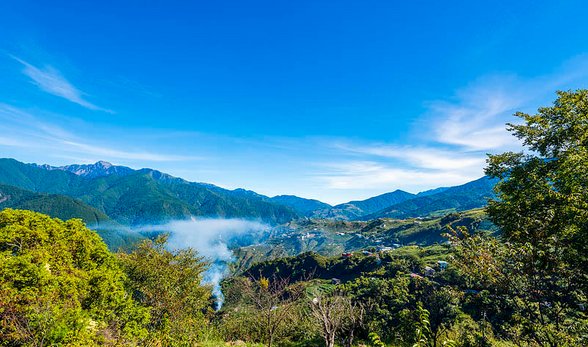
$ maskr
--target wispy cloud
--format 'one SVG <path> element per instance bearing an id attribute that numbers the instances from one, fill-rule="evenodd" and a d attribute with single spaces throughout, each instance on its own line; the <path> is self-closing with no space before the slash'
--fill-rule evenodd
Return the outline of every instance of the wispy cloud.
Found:
<path id="1" fill-rule="evenodd" d="M 77 88 L 64 77 L 58 70 L 51 66 L 46 66 L 42 68 L 33 65 L 17 57 L 13 56 L 11 57 L 24 66 L 23 73 L 32 80 L 32 82 L 42 90 L 48 93 L 65 99 L 69 101 L 91 110 L 113 113 L 113 111 L 100 107 L 92 103 L 85 99 L 86 94 Z"/>
<path id="2" fill-rule="evenodd" d="M 340 150 L 341 161 L 322 163 L 315 177 L 332 189 L 347 190 L 374 189 L 383 192 L 399 188 L 415 192 L 444 185 L 456 185 L 482 177 L 485 163 L 485 154 L 477 151 L 473 152 L 422 146 L 415 146 L 374 143 L 357 143 L 338 141 L 331 144 L 331 147 Z"/>
<path id="3" fill-rule="evenodd" d="M 408 165 L 414 168 L 436 170 L 461 170 L 473 167 L 479 167 L 485 163 L 485 158 L 484 153 L 476 152 L 467 152 L 455 150 L 451 150 L 422 146 L 418 146 L 379 144 L 369 144 L 357 145 L 346 143 L 337 143 L 334 146 L 342 150 L 362 156 L 370 156 L 395 159 L 404 162 L 404 166 Z"/>
<path id="4" fill-rule="evenodd" d="M 428 110 L 418 125 L 419 144 L 361 142 L 345 140 L 332 141 L 324 145 L 339 151 L 339 160 L 320 163 L 316 179 L 333 189 L 343 190 L 380 189 L 384 191 L 396 188 L 420 190 L 442 185 L 462 184 L 482 176 L 485 165 L 486 154 L 521 149 L 521 143 L 507 131 L 505 123 L 518 121 L 511 116 L 517 111 L 534 112 L 537 107 L 548 104 L 555 97 L 554 90 L 581 88 L 588 82 L 588 56 L 579 56 L 569 61 L 553 73 L 529 78 L 506 74 L 483 77 L 456 92 L 452 98 L 445 100 L 435 100 L 427 103 Z"/>
<path id="5" fill-rule="evenodd" d="M 469 176 L 458 171 L 426 171 L 415 169 L 408 169 L 387 165 L 380 162 L 370 161 L 352 161 L 341 163 L 328 163 L 323 165 L 328 171 L 318 176 L 329 188 L 334 189 L 348 190 L 367 189 L 379 189 L 384 191 L 388 191 L 399 188 L 405 189 L 411 191 L 417 191 L 440 186 L 460 184 L 481 176 L 473 177 Z"/>
<path id="6" fill-rule="evenodd" d="M 501 148 L 513 142 L 512 136 L 506 131 L 505 121 L 520 107 L 525 104 L 524 96 L 514 90 L 506 91 L 499 85 L 494 86 L 483 83 L 479 85 L 460 92 L 457 102 L 437 101 L 430 103 L 430 113 L 439 120 L 435 123 L 433 131 L 434 138 L 442 143 L 461 146 L 467 149 L 478 150 Z M 505 81 L 497 81 L 492 83 L 500 83 Z"/>
<path id="7" fill-rule="evenodd" d="M 112 144 L 106 145 L 83 139 L 72 132 L 57 125 L 45 122 L 40 118 L 24 110 L 5 104 L 0 104 L 0 145 L 10 147 L 25 148 L 31 150 L 45 151 L 56 155 L 83 158 L 86 163 L 104 159 L 113 160 L 126 160 L 150 162 L 163 162 L 197 160 L 202 158 L 195 156 L 187 156 L 138 150 L 132 151 L 113 148 Z"/>
<path id="8" fill-rule="evenodd" d="M 568 61 L 553 73 L 534 77 L 523 77 L 511 74 L 494 75 L 481 78 L 456 92 L 453 100 L 435 100 L 428 103 L 429 111 L 425 118 L 426 122 L 432 125 L 429 134 L 439 143 L 459 146 L 459 150 L 496 150 L 509 149 L 519 145 L 505 129 L 505 122 L 517 122 L 512 116 L 516 111 L 534 112 L 536 108 L 553 100 L 555 91 L 559 89 L 572 89 L 585 87 L 588 80 L 588 56 L 582 55 Z"/>

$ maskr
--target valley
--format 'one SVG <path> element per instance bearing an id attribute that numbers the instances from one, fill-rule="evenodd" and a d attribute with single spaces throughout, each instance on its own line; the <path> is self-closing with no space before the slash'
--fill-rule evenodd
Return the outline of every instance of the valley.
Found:
<path id="1" fill-rule="evenodd" d="M 327 256 L 356 251 L 413 245 L 425 246 L 445 242 L 444 234 L 448 227 L 464 226 L 473 231 L 481 230 L 495 232 L 494 228 L 480 209 L 493 194 L 494 181 L 484 178 L 456 187 L 446 187 L 417 194 L 413 194 L 398 190 L 361 201 L 354 201 L 334 206 L 319 201 L 292 196 L 269 197 L 242 189 L 228 190 L 210 184 L 189 182 L 152 169 L 135 170 L 101 161 L 94 164 L 57 167 L 22 163 L 12 159 L 0 159 L 0 194 L 3 198 L 0 208 L 22 208 L 44 213 L 62 219 L 79 218 L 98 231 L 112 250 L 129 249 L 136 243 L 146 238 L 153 238 L 167 230 L 149 233 L 140 230 L 146 226 L 164 225 L 168 222 L 202 218 L 241 219 L 261 222 L 267 225 L 264 231 L 246 238 L 240 235 L 222 240 L 234 252 L 235 262 L 230 265 L 233 272 L 241 272 L 258 262 L 311 251 Z"/>

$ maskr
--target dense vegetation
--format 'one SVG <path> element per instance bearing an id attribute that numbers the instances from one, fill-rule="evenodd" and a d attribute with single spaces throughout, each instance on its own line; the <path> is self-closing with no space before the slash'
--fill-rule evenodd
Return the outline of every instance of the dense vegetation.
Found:
<path id="1" fill-rule="evenodd" d="M 212 346 L 258 344 L 270 346 L 463 346 L 588 346 L 588 91 L 560 92 L 553 106 L 539 109 L 537 115 L 517 114 L 523 122 L 508 127 L 524 143 L 528 151 L 490 156 L 486 174 L 497 181 L 495 198 L 484 211 L 500 232 L 499 236 L 456 222 L 465 216 L 452 213 L 436 222 L 447 227 L 447 243 L 423 247 L 415 245 L 377 251 L 369 247 L 358 253 L 325 256 L 310 252 L 261 262 L 224 281 L 225 305 L 215 313 L 210 288 L 202 284 L 202 275 L 208 265 L 192 250 L 168 250 L 164 237 L 144 241 L 130 253 L 111 254 L 98 235 L 76 219 L 65 222 L 34 212 L 9 210 L 0 211 L 0 344 L 5 346 L 84 345 Z M 383 219 L 371 223 L 337 221 L 342 238 L 355 223 L 364 223 L 363 239 L 389 230 L 381 227 Z M 398 221 L 416 228 L 433 219 Z M 305 221 L 314 231 L 317 221 Z"/>
<path id="2" fill-rule="evenodd" d="M 23 345 L 37 346 L 50 345 L 88 345 L 116 340 L 124 343 L 144 338 L 147 333 L 145 326 L 149 319 L 149 313 L 132 301 L 125 288 L 126 277 L 116 259 L 97 234 L 89 230 L 78 220 L 63 222 L 35 212 L 7 210 L 0 212 L 0 342 L 7 346 Z"/>
<path id="3" fill-rule="evenodd" d="M 210 290 L 201 286 L 201 275 L 205 264 L 190 250 L 170 252 L 161 247 L 163 241 L 145 241 L 134 253 L 117 255 L 110 252 L 97 234 L 86 228 L 81 221 L 75 219 L 65 222 L 35 212 L 6 209 L 0 212 L 0 346 L 39 346 L 52 345 L 85 346 L 101 344 L 112 345 L 180 345 L 194 341 L 204 328 L 204 314 L 209 306 Z"/>
<path id="4" fill-rule="evenodd" d="M 36 193 L 15 187 L 7 185 L 0 184 L 0 208 L 9 208 L 30 210 L 50 215 L 65 220 L 73 218 L 81 218 L 88 224 L 94 226 L 99 226 L 104 224 L 108 224 L 111 222 L 108 216 L 102 212 L 78 200 L 62 195 Z"/>

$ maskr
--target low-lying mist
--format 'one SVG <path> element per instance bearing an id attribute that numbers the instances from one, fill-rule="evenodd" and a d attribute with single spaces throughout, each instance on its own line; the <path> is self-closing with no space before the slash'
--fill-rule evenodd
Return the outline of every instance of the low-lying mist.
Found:
<path id="1" fill-rule="evenodd" d="M 228 263 L 234 260 L 231 247 L 250 245 L 264 235 L 270 229 L 267 225 L 253 221 L 238 219 L 193 219 L 174 221 L 159 225 L 140 227 L 140 232 L 164 232 L 169 233 L 168 246 L 171 249 L 193 248 L 211 264 L 204 275 L 203 283 L 212 285 L 214 295 L 216 299 L 216 310 L 220 309 L 224 301 L 224 297 L 220 285 L 221 280 L 228 274 Z"/>

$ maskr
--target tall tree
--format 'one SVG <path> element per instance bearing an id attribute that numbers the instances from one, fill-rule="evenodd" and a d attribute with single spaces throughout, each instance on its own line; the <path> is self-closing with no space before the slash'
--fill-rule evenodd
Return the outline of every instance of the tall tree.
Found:
<path id="1" fill-rule="evenodd" d="M 539 108 L 538 113 L 533 115 L 522 113 L 515 114 L 524 122 L 517 124 L 508 124 L 508 128 L 524 145 L 525 151 L 517 153 L 509 152 L 497 155 L 490 155 L 486 172 L 489 176 L 499 178 L 500 182 L 496 185 L 497 199 L 490 201 L 487 211 L 494 223 L 502 230 L 504 243 L 489 241 L 479 237 L 474 240 L 462 241 L 458 249 L 462 265 L 468 262 L 470 270 L 464 269 L 478 286 L 498 292 L 516 311 L 516 321 L 521 327 L 523 336 L 540 345 L 558 346 L 586 344 L 586 316 L 580 308 L 585 307 L 588 285 L 588 89 L 564 92 L 559 92 L 553 106 Z M 479 269 L 472 269 L 472 264 L 479 265 Z"/>

